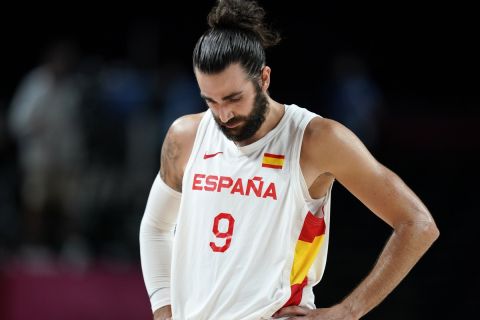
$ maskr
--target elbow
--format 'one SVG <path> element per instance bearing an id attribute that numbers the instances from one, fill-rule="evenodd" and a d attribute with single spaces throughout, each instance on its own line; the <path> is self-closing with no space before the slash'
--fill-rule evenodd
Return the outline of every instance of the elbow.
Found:
<path id="1" fill-rule="evenodd" d="M 434 220 L 430 219 L 429 221 L 419 222 L 421 223 L 416 223 L 417 228 L 416 228 L 419 235 L 419 238 L 423 240 L 422 242 L 424 242 L 428 247 L 432 245 L 438 238 L 440 236 L 440 232 Z"/>
<path id="2" fill-rule="evenodd" d="M 440 236 L 440 232 L 436 224 L 432 219 L 428 224 L 428 226 L 426 232 L 431 240 L 432 243 L 436 241 L 439 237 Z"/>
<path id="3" fill-rule="evenodd" d="M 405 222 L 399 224 L 394 227 L 395 233 L 402 234 L 413 240 L 423 247 L 426 248 L 430 247 L 438 238 L 440 234 L 440 232 L 434 220 L 430 216 L 430 219 L 426 220 L 417 220 Z"/>

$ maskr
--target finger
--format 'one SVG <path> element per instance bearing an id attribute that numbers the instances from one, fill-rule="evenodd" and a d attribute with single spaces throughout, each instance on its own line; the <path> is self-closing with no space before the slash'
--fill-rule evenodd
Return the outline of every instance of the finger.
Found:
<path id="1" fill-rule="evenodd" d="M 301 307 L 297 306 L 290 306 L 281 309 L 274 314 L 274 318 L 285 316 L 290 316 L 288 315 L 294 316 L 298 316 L 298 315 L 302 316 L 307 315 L 307 310 Z"/>

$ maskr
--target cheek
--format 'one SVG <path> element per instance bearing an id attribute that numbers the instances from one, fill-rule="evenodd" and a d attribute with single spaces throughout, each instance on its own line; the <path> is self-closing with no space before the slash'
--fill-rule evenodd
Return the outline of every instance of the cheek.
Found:
<path id="1" fill-rule="evenodd" d="M 254 108 L 255 103 L 255 99 L 252 97 L 241 102 L 238 106 L 238 111 L 242 116 L 246 116 L 250 115 Z"/>
<path id="2" fill-rule="evenodd" d="M 236 104 L 234 109 L 238 115 L 240 115 L 244 116 L 249 114 L 250 110 L 250 105 L 248 102 L 244 101 Z"/>

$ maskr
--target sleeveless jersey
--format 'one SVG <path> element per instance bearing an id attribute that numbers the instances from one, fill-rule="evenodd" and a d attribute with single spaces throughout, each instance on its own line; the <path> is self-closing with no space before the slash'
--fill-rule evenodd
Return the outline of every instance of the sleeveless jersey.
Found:
<path id="1" fill-rule="evenodd" d="M 238 147 L 222 133 L 209 110 L 204 115 L 199 125 L 192 151 L 183 176 L 182 196 L 172 250 L 171 297 L 173 316 L 175 320 L 203 319 L 226 320 L 250 320 L 267 319 L 283 306 L 296 305 L 315 308 L 313 288 L 321 279 L 325 266 L 327 254 L 331 187 L 323 199 L 311 199 L 300 166 L 299 161 L 304 129 L 316 114 L 295 105 L 286 105 L 284 114 L 276 127 L 259 140 L 249 145 Z"/>

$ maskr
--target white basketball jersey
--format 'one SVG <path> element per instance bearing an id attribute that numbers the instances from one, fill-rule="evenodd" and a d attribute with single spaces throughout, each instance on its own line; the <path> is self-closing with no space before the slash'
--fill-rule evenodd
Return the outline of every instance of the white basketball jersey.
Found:
<path id="1" fill-rule="evenodd" d="M 182 197 L 172 251 L 171 296 L 173 319 L 253 320 L 268 318 L 283 306 L 298 305 L 315 308 L 312 288 L 321 280 L 325 265 L 327 253 L 330 204 L 330 190 L 323 199 L 311 199 L 299 165 L 300 152 L 305 127 L 316 114 L 295 105 L 286 105 L 283 117 L 275 128 L 259 140 L 247 146 L 239 147 L 225 137 L 217 125 L 210 111 L 206 112 L 199 125 L 192 152 L 183 177 Z"/>

